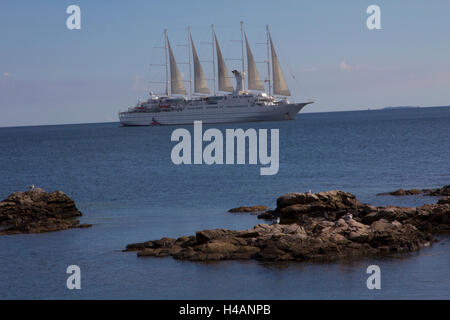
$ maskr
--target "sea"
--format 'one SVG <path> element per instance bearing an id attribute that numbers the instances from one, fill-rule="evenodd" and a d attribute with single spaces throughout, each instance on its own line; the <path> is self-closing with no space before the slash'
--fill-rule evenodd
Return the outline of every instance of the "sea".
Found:
<path id="1" fill-rule="evenodd" d="M 450 184 L 450 107 L 319 113 L 300 113 L 294 121 L 204 125 L 204 129 L 215 127 L 223 131 L 228 128 L 279 129 L 280 172 L 271 176 L 260 175 L 260 165 L 174 165 L 171 158 L 173 126 L 123 127 L 116 123 L 13 127 L 0 128 L 0 200 L 17 191 L 23 191 L 33 184 L 48 191 L 61 190 L 73 198 L 83 215 L 79 221 L 94 225 L 86 229 L 76 229 L 40 234 L 0 236 L 0 299 L 334 299 L 450 299 L 450 236 L 438 236 L 439 242 L 418 252 L 381 258 L 371 258 L 331 263 L 266 263 L 255 261 L 191 262 L 165 258 L 138 258 L 135 252 L 122 252 L 127 244 L 169 237 L 192 235 L 199 230 L 217 228 L 246 229 L 261 223 L 268 223 L 251 214 L 230 214 L 227 209 L 244 205 L 265 205 L 274 209 L 278 197 L 289 192 L 324 191 L 337 189 L 352 192 L 361 201 L 375 205 L 417 206 L 436 202 L 437 198 L 420 195 L 403 197 L 381 196 L 376 194 L 402 188 L 434 188 Z M 66 285 L 69 265 L 79 265 L 81 274 L 81 289 L 69 290 Z M 367 268 L 372 265 L 379 265 L 381 273 L 381 289 L 367 289 Z M 192 132 L 194 126 L 184 126 Z"/>

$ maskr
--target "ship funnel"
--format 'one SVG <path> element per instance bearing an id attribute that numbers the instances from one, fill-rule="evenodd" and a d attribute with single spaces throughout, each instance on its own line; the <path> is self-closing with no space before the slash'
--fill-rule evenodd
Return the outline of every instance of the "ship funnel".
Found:
<path id="1" fill-rule="evenodd" d="M 234 91 L 233 92 L 234 95 L 240 95 L 238 94 L 242 91 L 243 85 L 243 74 L 240 72 L 236 70 L 233 70 L 232 73 L 234 74 L 236 81 L 236 87 Z"/>

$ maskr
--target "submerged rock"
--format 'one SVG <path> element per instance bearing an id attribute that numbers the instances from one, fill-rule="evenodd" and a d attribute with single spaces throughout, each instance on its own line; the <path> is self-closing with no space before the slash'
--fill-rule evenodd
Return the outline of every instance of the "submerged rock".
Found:
<path id="1" fill-rule="evenodd" d="M 331 260 L 343 258 L 413 251 L 429 245 L 433 240 L 431 232 L 450 232 L 450 204 L 442 203 L 414 208 L 390 207 L 377 207 L 362 203 L 351 193 L 340 191 L 330 191 L 315 193 L 292 193 L 281 196 L 277 201 L 277 209 L 259 215 L 263 218 L 280 219 L 280 224 L 260 224 L 251 229 L 236 231 L 225 229 L 204 230 L 197 232 L 195 236 L 183 237 L 176 239 L 151 241 L 128 245 L 125 251 L 138 251 L 138 256 L 172 256 L 176 259 L 199 261 L 233 259 L 254 259 L 266 261 L 304 260 Z"/>
<path id="2" fill-rule="evenodd" d="M 81 228 L 88 227 L 91 225 L 85 224 L 81 224 L 73 218 L 82 216 L 81 212 L 77 209 L 74 201 L 61 191 L 57 191 L 49 193 L 40 188 L 36 188 L 25 192 L 17 192 L 12 194 L 0 202 L 0 235 L 27 233 L 39 233 L 62 230 L 72 228 Z"/>
<path id="3" fill-rule="evenodd" d="M 389 195 L 398 196 L 415 195 L 422 194 L 426 196 L 450 196 L 450 184 L 445 186 L 441 188 L 429 189 L 410 189 L 408 190 L 400 189 L 390 192 L 377 194 L 378 196 Z"/>
<path id="4" fill-rule="evenodd" d="M 426 192 L 425 193 L 430 196 L 450 196 L 450 185 L 443 186 L 445 187 L 430 190 L 426 190 Z M 425 192 L 425 189 L 424 190 Z"/>
<path id="5" fill-rule="evenodd" d="M 256 212 L 260 212 L 267 211 L 268 209 L 268 207 L 263 205 L 258 205 L 254 206 L 243 206 L 235 208 L 228 210 L 231 213 L 243 213 Z"/>

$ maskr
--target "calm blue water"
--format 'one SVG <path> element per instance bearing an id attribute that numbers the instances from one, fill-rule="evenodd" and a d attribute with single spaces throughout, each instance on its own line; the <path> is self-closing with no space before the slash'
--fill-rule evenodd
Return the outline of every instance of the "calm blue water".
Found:
<path id="1" fill-rule="evenodd" d="M 376 298 L 450 298 L 450 237 L 442 237 L 440 242 L 415 254 L 387 259 L 368 259 L 350 263 L 324 264 L 292 263 L 285 265 L 232 261 L 213 263 L 201 263 L 177 261 L 170 258 L 137 258 L 135 254 L 119 252 L 129 243 L 161 238 L 193 234 L 196 230 L 220 227 L 243 229 L 262 222 L 252 215 L 233 215 L 226 212 L 229 208 L 242 205 L 265 204 L 273 208 L 278 195 L 294 191 L 342 189 L 354 193 L 362 201 L 380 205 L 419 205 L 437 201 L 428 197 L 375 197 L 376 193 L 402 188 L 437 187 L 450 183 L 450 107 L 404 110 L 301 114 L 295 121 L 213 126 L 219 128 L 280 128 L 280 172 L 274 176 L 259 176 L 259 166 L 174 166 L 170 159 L 171 144 L 170 136 L 175 127 L 119 127 L 117 123 L 9 128 L 0 128 L 0 199 L 33 183 L 49 191 L 61 189 L 73 198 L 83 213 L 82 222 L 94 224 L 93 228 L 34 235 L 0 236 L 0 299 L 90 298 L 188 299 L 203 298 L 229 299 Z M 379 264 L 382 274 L 382 289 L 375 292 L 367 289 L 365 269 L 371 264 Z M 82 289 L 69 291 L 66 287 L 66 267 L 72 264 L 80 265 L 82 275 Z"/>

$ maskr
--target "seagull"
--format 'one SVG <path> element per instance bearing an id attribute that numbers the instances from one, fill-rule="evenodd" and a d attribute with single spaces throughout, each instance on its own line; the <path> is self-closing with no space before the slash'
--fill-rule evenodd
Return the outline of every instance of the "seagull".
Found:
<path id="1" fill-rule="evenodd" d="M 35 185 L 33 183 L 29 188 L 30 191 L 33 191 L 35 189 Z"/>
<path id="2" fill-rule="evenodd" d="M 280 217 L 275 218 L 277 219 L 271 224 L 275 225 L 280 223 Z"/>
<path id="3" fill-rule="evenodd" d="M 353 218 L 353 215 L 350 213 L 346 213 L 343 217 L 344 220 L 349 220 Z"/>
<path id="4" fill-rule="evenodd" d="M 310 188 L 308 193 L 310 193 L 311 195 L 312 192 Z"/>

